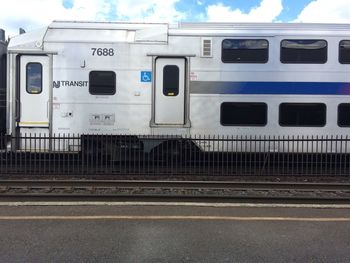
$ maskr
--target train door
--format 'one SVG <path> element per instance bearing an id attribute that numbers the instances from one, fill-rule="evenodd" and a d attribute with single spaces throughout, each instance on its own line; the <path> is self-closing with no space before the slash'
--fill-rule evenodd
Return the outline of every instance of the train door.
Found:
<path id="1" fill-rule="evenodd" d="M 186 93 L 185 89 L 186 85 L 186 58 L 157 58 L 155 62 L 155 88 L 154 107 L 155 125 L 185 125 L 185 113 Z"/>
<path id="2" fill-rule="evenodd" d="M 30 134 L 34 135 L 38 134 L 45 135 L 49 135 L 50 123 L 50 98 L 51 94 L 50 89 L 50 58 L 47 56 L 36 56 L 22 55 L 20 59 L 19 86 L 19 90 L 17 98 L 18 107 L 17 120 L 17 128 L 21 134 Z"/>

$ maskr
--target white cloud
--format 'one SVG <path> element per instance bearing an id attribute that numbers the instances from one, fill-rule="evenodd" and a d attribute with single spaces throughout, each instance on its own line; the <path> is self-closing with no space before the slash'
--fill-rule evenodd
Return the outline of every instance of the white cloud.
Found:
<path id="1" fill-rule="evenodd" d="M 240 9 L 233 9 L 220 3 L 216 5 L 208 5 L 207 11 L 208 21 L 213 22 L 272 22 L 276 20 L 276 19 L 281 13 L 283 9 L 282 0 L 262 0 L 259 6 L 253 8 L 247 13 L 242 12 Z"/>
<path id="2" fill-rule="evenodd" d="M 182 20 L 185 18 L 185 14 L 177 11 L 175 5 L 179 0 L 116 0 L 116 7 L 117 17 L 133 21 L 154 22 L 174 22 Z"/>
<path id="3" fill-rule="evenodd" d="M 173 22 L 183 20 L 186 14 L 177 11 L 175 5 L 180 0 L 73 0 L 73 8 L 64 8 L 62 0 L 9 0 L 2 3 L 0 10 L 0 24 L 6 31 L 8 35 L 13 36 L 18 34 L 18 28 L 22 27 L 28 31 L 43 27 L 48 25 L 54 20 L 73 20 L 98 21 L 121 20 L 149 22 Z"/>
<path id="4" fill-rule="evenodd" d="M 109 12 L 111 8 L 109 2 L 106 0 L 75 0 L 72 9 L 63 8 L 62 0 L 11 0 L 9 1 L 3 1 L 0 10 L 0 24 L 7 32 L 11 36 L 18 34 L 18 28 L 21 27 L 25 29 L 30 30 L 46 26 L 54 20 L 95 20 L 99 21 L 107 20 Z"/>
<path id="5" fill-rule="evenodd" d="M 306 22 L 327 23 L 350 23 L 350 4 L 349 0 L 316 0 L 308 4 L 302 11 L 294 22 Z"/>
<path id="6" fill-rule="evenodd" d="M 54 20 L 80 20 L 99 21 L 120 20 L 150 22 L 175 22 L 183 20 L 206 20 L 212 22 L 276 22 L 283 9 L 282 0 L 261 0 L 260 4 L 247 12 L 227 6 L 221 3 L 210 5 L 206 8 L 206 13 L 197 14 L 196 17 L 188 17 L 185 15 L 194 12 L 181 12 L 176 9 L 176 5 L 180 0 L 74 0 L 72 8 L 64 8 L 63 4 L 63 0 L 6 0 L 1 3 L 0 14 L 0 26 L 11 36 L 18 34 L 18 28 L 22 27 L 28 31 L 38 28 L 46 26 Z M 315 0 L 310 2 L 293 22 L 319 22 L 350 23 L 350 7 L 349 0 Z M 203 0 L 196 0 L 198 6 L 204 5 Z"/>

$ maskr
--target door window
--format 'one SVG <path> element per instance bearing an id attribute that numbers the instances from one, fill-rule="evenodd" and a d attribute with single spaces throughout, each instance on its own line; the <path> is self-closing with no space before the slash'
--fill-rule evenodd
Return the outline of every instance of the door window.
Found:
<path id="1" fill-rule="evenodd" d="M 163 69 L 163 94 L 166 96 L 177 96 L 179 93 L 179 67 L 175 65 L 165 65 Z"/>
<path id="2" fill-rule="evenodd" d="M 40 63 L 34 62 L 36 63 L 28 63 L 26 66 L 26 91 L 30 94 L 40 94 L 42 91 L 42 64 Z"/>

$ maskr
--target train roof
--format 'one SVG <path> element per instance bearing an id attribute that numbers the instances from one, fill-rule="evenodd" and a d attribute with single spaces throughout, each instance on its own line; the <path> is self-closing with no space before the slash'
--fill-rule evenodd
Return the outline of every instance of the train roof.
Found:
<path id="1" fill-rule="evenodd" d="M 217 36 L 226 37 L 232 36 L 249 37 L 297 36 L 306 36 L 310 37 L 323 36 L 339 36 L 350 37 L 350 24 L 333 24 L 299 23 L 208 23 L 204 22 L 198 23 L 183 22 L 174 24 L 162 23 L 141 23 L 119 22 L 89 22 L 67 21 L 54 21 L 47 27 L 34 31 L 19 35 L 11 39 L 9 46 L 10 52 L 16 50 L 42 50 L 45 43 L 65 43 L 69 42 L 86 43 L 136 42 L 137 43 L 167 43 L 169 36 L 204 36 L 213 37 Z"/>

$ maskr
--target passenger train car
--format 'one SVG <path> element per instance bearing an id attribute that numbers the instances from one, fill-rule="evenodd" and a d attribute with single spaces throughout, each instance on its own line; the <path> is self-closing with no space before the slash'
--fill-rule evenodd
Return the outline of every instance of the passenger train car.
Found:
<path id="1" fill-rule="evenodd" d="M 8 45 L 7 66 L 7 133 L 14 135 L 29 133 L 33 135 L 73 134 L 150 135 L 187 135 L 287 136 L 298 135 L 305 136 L 348 135 L 350 131 L 350 24 L 281 24 L 181 23 L 177 24 L 115 23 L 54 21 L 48 27 L 13 37 Z"/>

